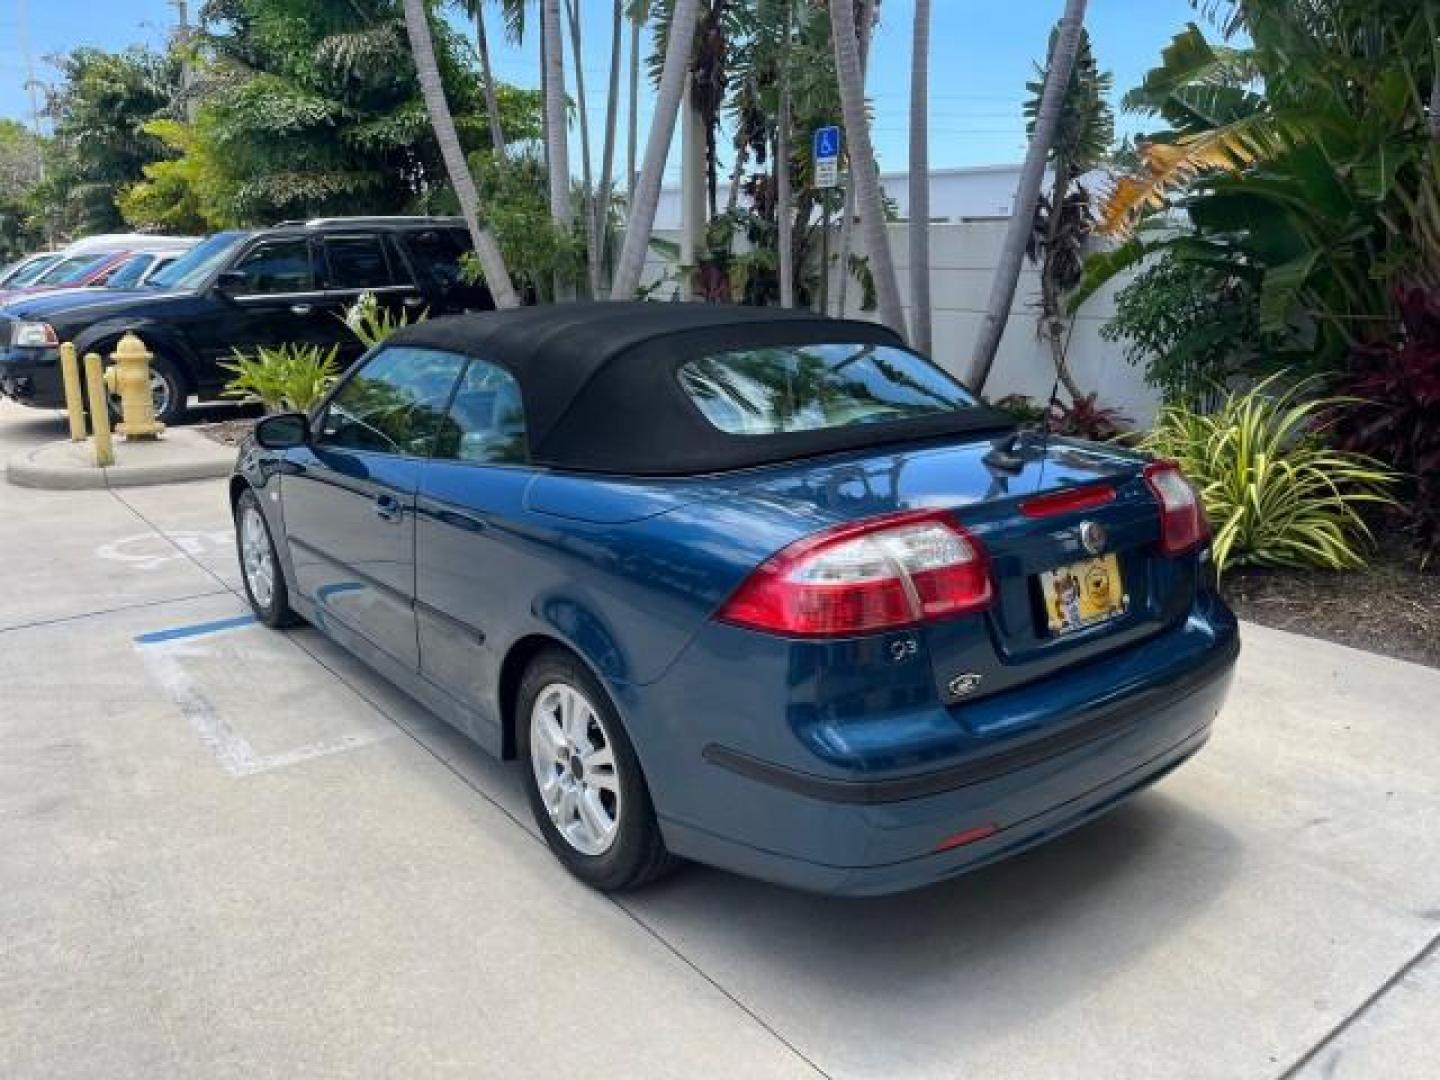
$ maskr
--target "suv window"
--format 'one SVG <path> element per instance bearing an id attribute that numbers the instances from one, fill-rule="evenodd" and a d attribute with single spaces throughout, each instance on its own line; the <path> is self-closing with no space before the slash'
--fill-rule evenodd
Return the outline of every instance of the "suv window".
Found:
<path id="1" fill-rule="evenodd" d="M 367 289 L 392 285 L 394 281 L 380 237 L 375 236 L 326 237 L 324 242 L 328 267 L 328 286 L 334 289 Z"/>
<path id="2" fill-rule="evenodd" d="M 527 459 L 524 416 L 518 384 L 508 372 L 483 360 L 473 359 L 465 373 L 445 420 L 437 436 L 434 453 L 436 459 L 481 463 L 523 464 Z"/>
<path id="3" fill-rule="evenodd" d="M 245 281 L 236 285 L 234 292 L 242 294 L 269 294 L 314 291 L 315 279 L 308 240 L 304 238 L 267 240 L 259 243 L 243 254 L 231 269 L 232 273 L 244 275 Z"/>
<path id="4" fill-rule="evenodd" d="M 460 264 L 462 255 L 470 251 L 472 246 L 465 230 L 445 228 L 423 230 L 407 233 L 404 242 L 418 278 L 424 283 L 449 288 L 463 283 Z"/>
<path id="5" fill-rule="evenodd" d="M 431 449 L 431 441 L 445 417 L 445 411 L 466 358 L 439 350 L 396 346 L 379 350 L 340 388 L 328 404 L 318 443 L 329 447 L 412 456 L 426 456 Z"/>

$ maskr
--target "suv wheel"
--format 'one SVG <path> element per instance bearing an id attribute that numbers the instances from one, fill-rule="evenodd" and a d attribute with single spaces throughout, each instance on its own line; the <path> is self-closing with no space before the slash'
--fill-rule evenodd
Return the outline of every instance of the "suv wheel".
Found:
<path id="1" fill-rule="evenodd" d="M 158 353 L 153 355 L 150 365 L 150 382 L 155 419 L 168 425 L 180 419 L 186 410 L 187 400 L 186 384 L 175 365 Z M 112 422 L 119 422 L 124 416 L 119 395 L 111 394 L 109 400 Z"/>

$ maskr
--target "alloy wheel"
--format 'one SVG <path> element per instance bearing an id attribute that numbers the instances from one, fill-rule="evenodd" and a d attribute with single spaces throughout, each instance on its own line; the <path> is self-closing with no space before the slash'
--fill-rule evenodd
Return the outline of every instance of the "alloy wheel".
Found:
<path id="1" fill-rule="evenodd" d="M 259 607 L 269 609 L 274 599 L 275 571 L 273 555 L 267 529 L 260 511 L 255 506 L 249 506 L 244 509 L 241 519 L 241 549 L 243 574 L 252 596 Z"/>
<path id="2" fill-rule="evenodd" d="M 598 710 L 581 691 L 566 683 L 548 683 L 535 698 L 530 717 L 531 765 L 543 804 L 557 832 L 576 851 L 589 857 L 604 854 L 616 841 L 622 807 L 621 789 L 613 743 Z"/>

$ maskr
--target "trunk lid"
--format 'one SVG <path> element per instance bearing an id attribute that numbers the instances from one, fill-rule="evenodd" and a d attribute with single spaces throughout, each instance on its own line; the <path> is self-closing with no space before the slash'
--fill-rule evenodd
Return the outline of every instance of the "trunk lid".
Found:
<path id="1" fill-rule="evenodd" d="M 1143 641 L 1184 617 L 1195 591 L 1195 557 L 1167 558 L 1155 549 L 1160 533 L 1159 505 L 1142 476 L 1143 458 L 1127 451 L 1056 438 L 1008 437 L 907 446 L 717 478 L 723 498 L 777 500 L 816 518 L 816 527 L 919 508 L 949 510 L 983 544 L 990 562 L 997 600 L 988 612 L 927 623 L 911 632 L 932 666 L 938 696 L 947 704 L 976 700 Z M 1045 575 L 1071 567 L 1075 573 L 1055 576 L 1080 586 L 1099 561 L 1111 557 L 1105 568 L 1114 597 L 1124 600 L 1117 613 L 1076 629 L 1059 631 L 1050 623 L 1055 594 L 1045 592 Z M 1096 504 L 1072 509 L 1037 496 L 1099 492 Z"/>

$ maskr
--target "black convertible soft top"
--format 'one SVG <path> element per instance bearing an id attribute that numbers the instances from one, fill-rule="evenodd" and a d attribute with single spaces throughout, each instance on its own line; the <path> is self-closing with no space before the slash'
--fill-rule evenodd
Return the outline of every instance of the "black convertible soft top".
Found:
<path id="1" fill-rule="evenodd" d="M 676 369 L 688 360 L 747 347 L 831 342 L 905 346 L 892 330 L 869 322 L 823 318 L 807 311 L 688 303 L 614 302 L 549 305 L 441 318 L 412 325 L 395 333 L 386 344 L 442 349 L 487 360 L 508 370 L 519 383 L 531 462 L 561 469 L 626 475 L 675 476 L 729 470 L 919 438 L 1013 428 L 1011 418 L 982 406 L 891 422 L 764 435 L 730 435 L 709 422 L 681 388 Z"/>

